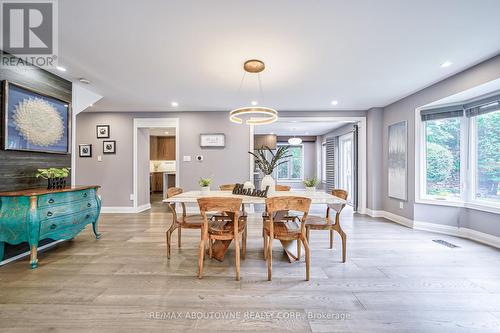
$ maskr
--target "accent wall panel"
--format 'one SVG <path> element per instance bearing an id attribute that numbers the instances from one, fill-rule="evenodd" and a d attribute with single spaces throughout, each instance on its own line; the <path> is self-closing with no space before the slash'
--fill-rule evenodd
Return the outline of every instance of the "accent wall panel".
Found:
<path id="1" fill-rule="evenodd" d="M 37 152 L 9 151 L 0 150 L 0 191 L 17 190 L 41 186 L 45 186 L 46 181 L 34 178 L 34 174 L 37 168 L 58 167 L 71 167 L 71 154 L 52 154 Z M 72 83 L 64 79 L 39 68 L 31 66 L 14 67 L 0 66 L 0 81 L 6 80 L 44 94 L 60 99 L 70 101 L 72 100 Z M 12 57 L 14 56 L 3 54 L 3 56 Z M 3 91 L 0 91 L 0 99 L 2 96 Z M 3 130 L 2 128 L 0 134 L 3 135 Z"/>

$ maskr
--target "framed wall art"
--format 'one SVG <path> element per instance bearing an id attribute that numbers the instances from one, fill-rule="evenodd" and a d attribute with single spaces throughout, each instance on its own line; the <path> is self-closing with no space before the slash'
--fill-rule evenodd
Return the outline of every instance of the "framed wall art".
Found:
<path id="1" fill-rule="evenodd" d="M 110 126 L 108 125 L 97 125 L 96 128 L 97 139 L 106 138 L 110 138 Z"/>
<path id="2" fill-rule="evenodd" d="M 216 133 L 212 134 L 200 134 L 200 147 L 225 147 L 225 134 L 221 133 Z"/>
<path id="3" fill-rule="evenodd" d="M 80 144 L 79 147 L 79 157 L 92 157 L 92 145 L 90 144 Z"/>
<path id="4" fill-rule="evenodd" d="M 116 141 L 112 140 L 108 140 L 110 141 L 103 141 L 103 154 L 115 154 L 116 152 Z"/>
<path id="5" fill-rule="evenodd" d="M 3 81 L 2 108 L 2 147 L 6 150 L 14 150 L 66 154 L 70 153 L 70 123 L 71 119 L 70 110 L 70 103 L 32 90 L 22 86 L 7 81 Z"/>
<path id="6" fill-rule="evenodd" d="M 403 200 L 407 200 L 407 121 L 403 121 L 388 126 L 388 193 L 389 197 Z"/>

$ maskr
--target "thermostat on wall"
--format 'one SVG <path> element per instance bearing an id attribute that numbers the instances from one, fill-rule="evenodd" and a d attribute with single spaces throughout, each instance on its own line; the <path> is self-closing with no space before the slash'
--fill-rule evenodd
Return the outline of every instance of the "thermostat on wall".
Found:
<path id="1" fill-rule="evenodd" d="M 195 158 L 196 160 L 201 162 L 202 160 L 203 162 L 203 156 L 201 155 L 197 155 Z"/>

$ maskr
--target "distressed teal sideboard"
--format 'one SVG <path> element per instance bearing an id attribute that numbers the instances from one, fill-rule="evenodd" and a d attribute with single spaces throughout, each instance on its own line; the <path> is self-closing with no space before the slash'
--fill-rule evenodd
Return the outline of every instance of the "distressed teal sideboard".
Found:
<path id="1" fill-rule="evenodd" d="M 69 187 L 57 190 L 34 189 L 0 193 L 0 262 L 3 258 L 4 250 L 4 244 L 7 243 L 15 245 L 24 242 L 28 242 L 31 250 L 30 264 L 32 268 L 36 268 L 38 263 L 37 254 L 38 242 L 43 239 L 64 240 L 73 238 L 89 224 L 92 224 L 95 236 L 98 240 L 100 235 L 97 231 L 97 225 L 101 207 L 101 201 L 97 194 L 99 186 L 81 186 Z"/>

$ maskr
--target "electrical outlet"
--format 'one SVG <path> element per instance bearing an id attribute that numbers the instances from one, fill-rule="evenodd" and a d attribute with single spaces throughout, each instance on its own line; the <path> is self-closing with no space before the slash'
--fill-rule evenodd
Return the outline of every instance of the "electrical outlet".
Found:
<path id="1" fill-rule="evenodd" d="M 401 201 L 399 204 L 399 208 L 402 209 L 404 208 L 404 203 Z"/>
<path id="2" fill-rule="evenodd" d="M 134 201 L 134 194 L 130 194 L 130 201 Z"/>

